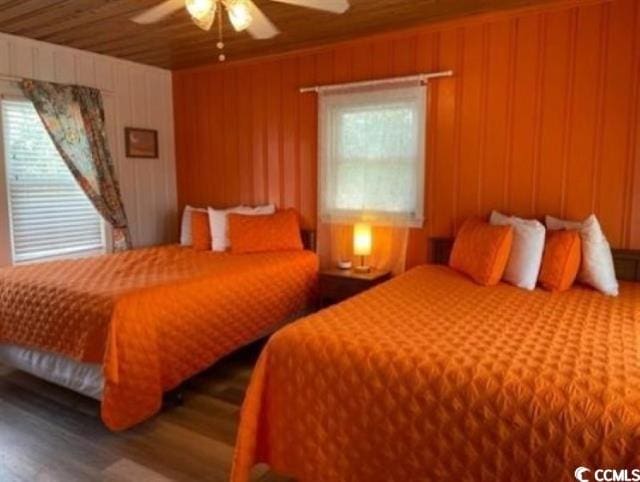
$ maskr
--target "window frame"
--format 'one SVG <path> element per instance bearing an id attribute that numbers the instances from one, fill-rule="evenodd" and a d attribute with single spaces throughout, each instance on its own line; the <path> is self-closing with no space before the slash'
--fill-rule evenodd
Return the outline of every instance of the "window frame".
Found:
<path id="1" fill-rule="evenodd" d="M 100 222 L 102 247 L 97 249 L 78 249 L 42 256 L 37 256 L 16 260 L 14 237 L 14 231 L 11 200 L 11 190 L 5 138 L 5 124 L 3 101 L 8 101 L 30 102 L 27 98 L 23 95 L 17 86 L 5 81 L 0 81 L 0 176 L 1 180 L 0 185 L 0 226 L 7 226 L 5 238 L 0 238 L 0 266 L 28 264 L 56 260 L 81 258 L 104 254 L 111 250 L 111 231 L 101 215 L 96 212 Z"/>
<path id="2" fill-rule="evenodd" d="M 374 225 L 389 226 L 404 226 L 412 228 L 423 228 L 425 220 L 425 208 L 427 144 L 428 102 L 427 84 L 402 82 L 395 84 L 387 84 L 375 87 L 369 86 L 362 88 L 338 88 L 319 93 L 318 104 L 318 201 L 320 221 L 326 223 L 352 223 L 364 220 Z M 338 148 L 336 143 L 329 149 L 328 144 L 339 135 L 336 131 L 339 123 L 333 118 L 338 110 L 347 110 L 348 96 L 353 96 L 352 108 L 368 105 L 364 100 L 367 96 L 377 102 L 390 104 L 412 102 L 418 107 L 417 132 L 417 154 L 414 173 L 416 179 L 415 194 L 415 208 L 412 212 L 404 211 L 397 212 L 389 211 L 358 210 L 341 209 L 331 206 L 331 199 L 335 198 L 336 181 L 333 177 L 338 161 L 329 159 L 332 151 Z M 406 93 L 411 89 L 413 93 Z M 398 94 L 393 96 L 394 90 Z"/>

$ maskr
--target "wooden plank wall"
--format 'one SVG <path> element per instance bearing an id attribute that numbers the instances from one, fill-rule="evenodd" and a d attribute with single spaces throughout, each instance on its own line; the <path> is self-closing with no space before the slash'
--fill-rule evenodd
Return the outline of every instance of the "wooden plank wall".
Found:
<path id="1" fill-rule="evenodd" d="M 427 157 L 426 222 L 424 229 L 413 230 L 409 245 L 409 266 L 426 260 L 428 236 L 450 236 L 466 216 L 487 214 L 493 208 L 523 216 L 553 215 L 579 219 L 595 211 L 614 247 L 640 248 L 640 2 L 633 0 L 572 1 L 549 6 L 481 16 L 347 42 L 281 56 L 173 72 L 179 203 L 221 206 L 269 201 L 299 208 L 308 228 L 316 224 L 316 95 L 297 93 L 301 85 L 351 81 L 450 69 L 455 70 L 455 78 L 435 81 L 430 90 Z"/>
<path id="2" fill-rule="evenodd" d="M 177 212 L 172 90 L 172 79 L 170 71 L 105 56 L 0 33 L 0 76 L 24 77 L 64 83 L 75 83 L 103 89 L 108 137 L 115 160 L 126 210 L 130 223 L 134 244 L 138 246 L 166 243 L 177 239 Z M 124 130 L 126 126 L 156 129 L 159 133 L 159 159 L 130 159 L 125 156 Z M 3 196 L 0 200 L 0 229 L 8 234 L 8 224 L 2 207 L 6 201 Z M 7 262 L 6 243 L 0 237 L 0 265 Z M 16 88 L 3 80 L 4 90 Z"/>

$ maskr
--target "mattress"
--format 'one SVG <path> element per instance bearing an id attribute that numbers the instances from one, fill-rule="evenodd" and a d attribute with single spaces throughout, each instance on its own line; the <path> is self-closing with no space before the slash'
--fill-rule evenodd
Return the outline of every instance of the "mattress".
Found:
<path id="1" fill-rule="evenodd" d="M 349 300 L 292 324 L 274 335 L 261 354 L 245 398 L 235 453 L 232 481 L 245 482 L 254 463 L 265 462 L 277 472 L 300 481 L 343 481 L 518 480 L 574 480 L 575 468 L 640 468 L 640 284 L 621 283 L 620 296 L 614 299 L 580 286 L 563 293 L 529 292 L 505 284 L 483 288 L 444 266 L 422 266 Z"/>
<path id="2" fill-rule="evenodd" d="M 26 348 L 14 345 L 0 345 L 0 363 L 17 369 L 99 401 L 101 400 L 104 386 L 104 380 L 101 364 L 80 362 L 65 356 L 40 350 Z M 245 345 L 269 335 L 278 329 L 295 320 L 309 314 L 310 310 L 306 309 L 268 328 L 257 336 L 255 340 L 248 340 Z"/>
<path id="3" fill-rule="evenodd" d="M 0 343 L 60 355 L 80 363 L 100 365 L 104 379 L 101 414 L 106 425 L 113 430 L 125 429 L 150 417 L 160 409 L 163 393 L 212 364 L 221 357 L 258 337 L 313 303 L 317 278 L 318 261 L 315 254 L 307 251 L 276 252 L 247 255 L 205 252 L 178 246 L 162 246 L 79 260 L 59 261 L 0 269 Z"/>
<path id="4" fill-rule="evenodd" d="M 84 363 L 65 356 L 40 350 L 26 348 L 15 345 L 0 345 L 0 363 L 4 364 L 35 376 L 42 379 L 99 401 L 102 400 L 102 392 L 104 388 L 104 378 L 102 374 L 102 366 L 98 363 Z M 246 345 L 265 337 L 271 334 L 280 328 L 297 319 L 309 314 L 310 310 L 306 309 L 266 329 L 253 340 L 247 341 Z"/>

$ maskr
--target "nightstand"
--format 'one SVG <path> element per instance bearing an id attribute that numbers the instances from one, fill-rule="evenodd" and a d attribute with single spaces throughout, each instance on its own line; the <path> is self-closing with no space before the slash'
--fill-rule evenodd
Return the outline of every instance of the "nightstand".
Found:
<path id="1" fill-rule="evenodd" d="M 358 273 L 351 270 L 327 269 L 329 270 L 321 270 L 319 274 L 319 301 L 322 308 L 344 300 L 360 293 L 390 279 L 392 274 L 388 271 L 374 270 L 368 273 Z"/>

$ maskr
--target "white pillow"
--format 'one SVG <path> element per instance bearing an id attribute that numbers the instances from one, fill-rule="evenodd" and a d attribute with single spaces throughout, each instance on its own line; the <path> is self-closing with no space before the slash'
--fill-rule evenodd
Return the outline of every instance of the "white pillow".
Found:
<path id="1" fill-rule="evenodd" d="M 249 207 L 246 207 L 252 211 L 250 214 L 253 215 L 270 215 L 275 213 L 276 209 L 275 205 L 273 204 L 266 204 L 268 205 L 257 206 L 253 208 Z"/>
<path id="2" fill-rule="evenodd" d="M 582 244 L 582 261 L 577 280 L 592 287 L 605 294 L 613 296 L 618 296 L 619 286 L 616 278 L 611 248 L 595 215 L 593 214 L 581 222 L 563 220 L 546 215 L 546 227 L 551 230 L 568 229 L 574 229 L 580 232 Z"/>
<path id="3" fill-rule="evenodd" d="M 227 216 L 230 213 L 235 213 L 247 215 L 267 215 L 275 213 L 275 205 L 269 204 L 253 208 L 246 206 L 238 206 L 231 208 L 221 210 L 208 208 L 210 228 L 212 243 L 212 250 L 217 252 L 226 251 L 230 246 Z"/>
<path id="4" fill-rule="evenodd" d="M 184 246 L 192 246 L 191 220 L 193 211 L 202 212 L 207 212 L 207 209 L 201 208 L 195 208 L 189 205 L 184 207 L 181 223 L 180 244 Z"/>
<path id="5" fill-rule="evenodd" d="M 516 286 L 529 290 L 535 289 L 541 265 L 545 242 L 545 228 L 539 221 L 522 219 L 514 216 L 507 216 L 496 211 L 492 211 L 489 221 L 491 225 L 509 225 L 513 227 L 514 236 L 510 255 L 503 276 L 504 280 Z"/>

